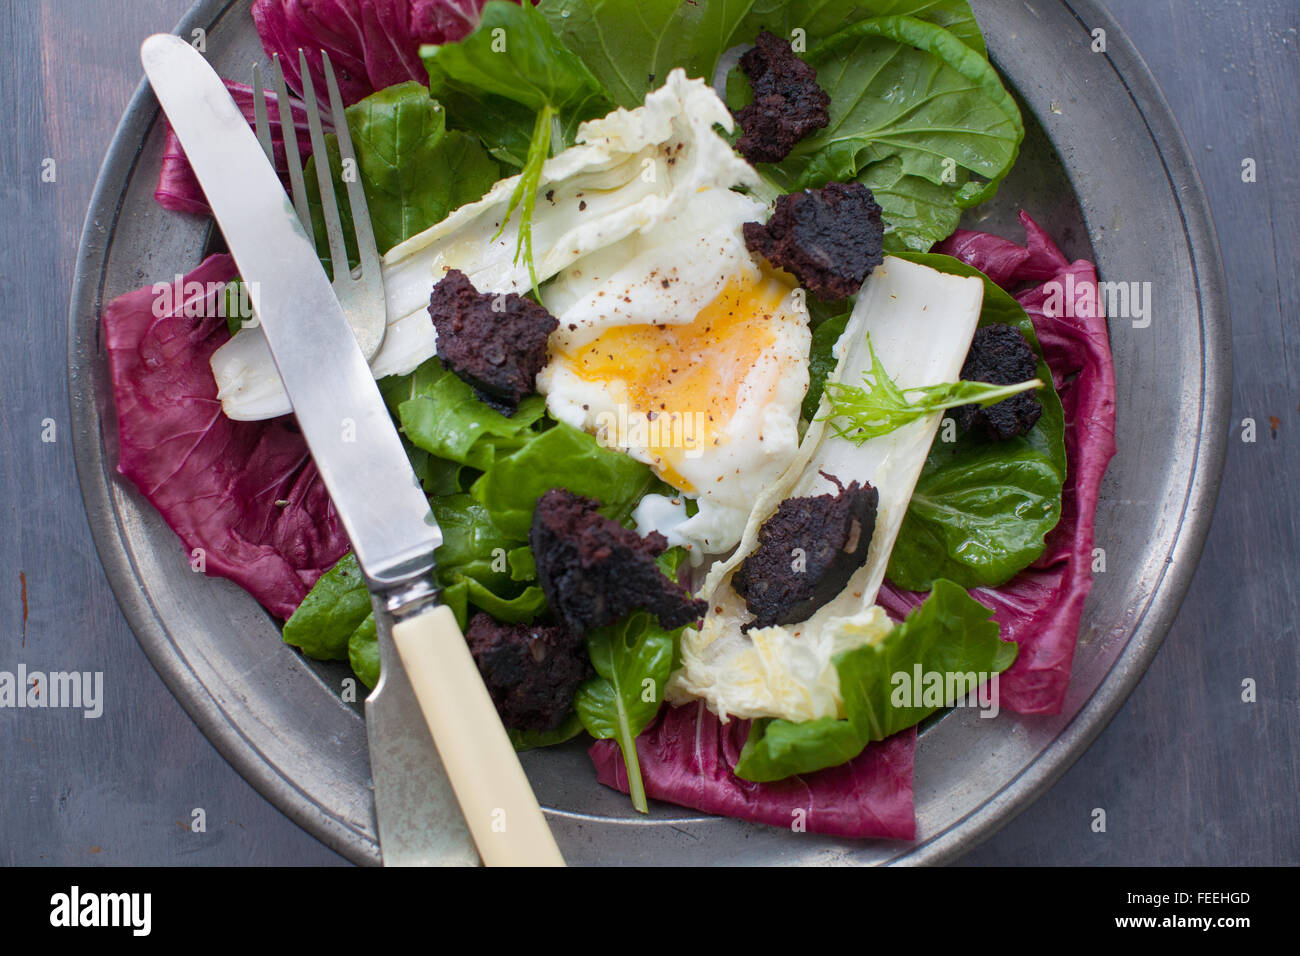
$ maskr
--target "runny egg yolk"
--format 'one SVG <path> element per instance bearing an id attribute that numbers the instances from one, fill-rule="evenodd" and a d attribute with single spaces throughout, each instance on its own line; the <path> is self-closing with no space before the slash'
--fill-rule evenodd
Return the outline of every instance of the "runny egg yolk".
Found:
<path id="1" fill-rule="evenodd" d="M 585 344 L 560 353 L 573 373 L 583 380 L 603 385 L 620 408 L 617 421 L 597 422 L 597 428 L 616 428 L 627 433 L 615 437 L 614 444 L 646 449 L 659 476 L 683 492 L 697 490 L 681 473 L 682 461 L 724 441 L 724 430 L 735 414 L 741 386 L 761 355 L 776 341 L 775 314 L 793 286 L 766 274 L 732 276 L 717 297 L 700 311 L 692 322 L 683 324 L 638 324 L 611 327 Z"/>

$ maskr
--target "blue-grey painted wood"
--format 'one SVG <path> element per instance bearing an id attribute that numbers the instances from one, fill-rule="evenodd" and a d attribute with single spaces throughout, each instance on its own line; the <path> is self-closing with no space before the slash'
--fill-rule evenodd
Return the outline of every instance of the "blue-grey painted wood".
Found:
<path id="1" fill-rule="evenodd" d="M 1106 0 L 1159 79 L 1196 155 L 1216 217 L 1229 283 L 1234 322 L 1234 421 L 1256 419 L 1257 442 L 1231 441 L 1220 506 L 1193 588 L 1154 664 L 1119 715 L 1074 768 L 1022 815 L 962 860 L 963 864 L 1300 863 L 1297 755 L 1300 745 L 1297 566 L 1300 549 L 1293 505 L 1284 491 L 1298 473 L 1300 297 L 1293 271 L 1300 255 L 1292 225 L 1300 216 L 1294 105 L 1300 94 L 1296 3 L 1288 0 L 1226 5 L 1204 0 Z M 9 347 L 0 352 L 1 499 L 6 527 L 0 563 L 0 669 L 76 669 L 104 672 L 104 714 L 89 721 L 73 710 L 0 711 L 0 863 L 318 864 L 343 862 L 263 800 L 211 747 L 157 678 L 118 610 L 87 532 L 67 434 L 64 323 L 78 236 L 100 160 L 139 77 L 137 42 L 151 31 L 170 29 L 189 7 L 189 0 L 137 0 L 129 5 L 81 0 L 3 5 L 0 40 L 11 53 L 0 105 L 11 132 L 1 140 L 0 224 L 5 252 L 0 271 Z M 1258 182 L 1242 182 L 1242 161 L 1256 160 Z M 1257 682 L 1257 702 L 1242 702 L 1242 680 Z M 1106 833 L 1092 832 L 1094 808 L 1106 810 Z M 205 810 L 206 833 L 190 830 L 194 809 Z M 56 441 L 43 442 L 44 419 L 54 419 Z"/>
<path id="2" fill-rule="evenodd" d="M 1230 4 L 1207 0 L 1104 0 L 1151 67 L 1192 147 L 1215 217 L 1229 289 L 1234 355 L 1233 422 L 1219 502 L 1204 554 L 1180 614 L 1149 670 L 1114 721 L 1070 771 L 1017 819 L 962 860 L 968 864 L 1300 864 L 1300 667 L 1300 544 L 1292 489 L 1300 472 L 1300 287 L 1295 276 L 1300 259 L 1300 174 L 1295 159 L 1300 142 L 1294 107 L 1300 96 L 1300 5 L 1293 0 L 1257 0 Z M 1106 810 L 1106 833 L 1091 831 L 1093 808 Z M 1241 441 L 1246 418 L 1258 425 L 1255 443 Z M 1256 703 L 1243 702 L 1243 680 L 1256 682 Z M 1243 182 L 1243 162 L 1255 160 L 1256 183 Z"/>
<path id="3" fill-rule="evenodd" d="M 189 0 L 139 0 L 129 3 L 46 0 L 0 6 L 0 43 L 9 51 L 0 102 L 7 133 L 0 140 L 4 181 L 0 209 L 3 249 L 0 290 L 9 304 L 2 325 L 10 345 L 0 350 L 0 431 L 6 452 L 0 458 L 0 541 L 0 669 L 102 671 L 104 714 L 88 720 L 78 710 L 0 710 L 0 864 L 342 864 L 343 859 L 293 824 L 235 773 L 195 726 L 156 675 L 122 616 L 99 564 L 81 504 L 68 429 L 65 322 L 79 235 L 104 150 L 142 74 L 137 51 L 143 36 L 175 26 Z M 45 419 L 54 420 L 54 442 L 42 442 Z M 205 832 L 193 828 L 194 810 L 203 809 Z M 54 181 L 43 179 L 51 160 Z"/>

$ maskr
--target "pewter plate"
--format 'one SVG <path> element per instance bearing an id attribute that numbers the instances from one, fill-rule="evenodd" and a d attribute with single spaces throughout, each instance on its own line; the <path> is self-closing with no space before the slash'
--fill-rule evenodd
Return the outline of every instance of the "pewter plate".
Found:
<path id="1" fill-rule="evenodd" d="M 1151 281 L 1154 318 L 1147 329 L 1113 318 L 1110 327 L 1118 379 L 1118 452 L 1106 476 L 1097 518 L 1097 545 L 1107 552 L 1084 614 L 1068 698 L 1058 716 L 978 718 L 974 709 L 954 709 L 923 727 L 914 761 L 918 837 L 914 842 L 846 841 L 714 818 L 659 803 L 647 819 L 634 813 L 625 797 L 599 786 L 581 745 L 531 752 L 523 760 L 570 863 L 754 864 L 937 863 L 953 859 L 1004 825 L 1069 767 L 1115 714 L 1148 665 L 1175 616 L 1203 546 L 1220 480 L 1228 433 L 1231 362 L 1225 286 L 1208 204 L 1186 144 L 1153 78 L 1123 32 L 1093 0 L 976 0 L 993 59 L 1021 101 L 1029 131 L 1020 162 L 994 202 L 975 211 L 967 225 L 1021 240 L 1015 212 L 1023 206 L 1060 241 L 1067 256 L 1094 258 L 1104 280 Z M 165 211 L 152 200 L 164 136 L 156 101 L 142 82 L 118 129 L 98 179 L 82 238 L 70 313 L 69 379 L 79 477 L 96 544 L 118 601 L 157 670 L 207 736 L 248 781 L 307 831 L 358 864 L 379 862 L 365 735 L 360 709 L 339 699 L 345 668 L 309 662 L 281 642 L 276 623 L 235 584 L 192 573 L 181 544 L 153 509 L 116 474 L 115 424 L 98 319 L 104 301 L 197 265 L 208 241 L 207 223 Z M 201 0 L 177 27 L 182 36 L 204 27 L 209 59 L 224 76 L 243 79 L 262 54 L 245 0 Z M 1097 28 L 1105 30 L 1107 52 L 1091 52 Z"/>

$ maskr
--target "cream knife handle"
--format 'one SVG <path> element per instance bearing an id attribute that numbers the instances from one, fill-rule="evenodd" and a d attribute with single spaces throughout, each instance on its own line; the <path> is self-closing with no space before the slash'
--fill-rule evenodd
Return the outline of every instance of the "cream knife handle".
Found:
<path id="1" fill-rule="evenodd" d="M 493 866 L 564 866 L 564 861 L 450 608 L 436 606 L 393 623 L 392 637 L 484 865 Z"/>

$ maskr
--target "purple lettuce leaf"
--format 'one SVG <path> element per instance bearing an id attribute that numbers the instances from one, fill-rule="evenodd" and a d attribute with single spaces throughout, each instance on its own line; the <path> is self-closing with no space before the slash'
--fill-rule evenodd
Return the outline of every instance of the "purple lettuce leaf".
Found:
<path id="1" fill-rule="evenodd" d="M 705 812 L 786 828 L 801 821 L 808 831 L 849 838 L 912 839 L 915 835 L 912 782 L 915 727 L 869 746 L 858 757 L 840 766 L 771 783 L 755 783 L 737 778 L 733 771 L 749 733 L 749 721 L 733 720 L 724 725 L 701 701 L 678 707 L 665 706 L 652 724 L 635 741 L 646 792 L 650 797 Z M 615 740 L 594 742 L 589 751 L 601 783 L 626 793 L 629 789 L 625 764 Z"/>
<path id="2" fill-rule="evenodd" d="M 350 548 L 342 525 L 302 438 L 289 417 L 261 422 L 234 422 L 223 415 L 209 363 L 211 354 L 230 337 L 219 307 L 221 285 L 237 276 L 232 257 L 214 254 L 183 278 L 186 286 L 160 294 L 151 286 L 120 296 L 105 307 L 102 318 L 118 421 L 120 455 L 118 468 L 158 510 L 193 558 L 200 548 L 206 573 L 231 579 L 253 595 L 276 617 L 288 618 L 314 584 Z"/>
<path id="3" fill-rule="evenodd" d="M 461 39 L 476 27 L 484 0 L 256 0 L 251 11 L 266 55 L 280 54 L 288 85 L 301 95 L 302 85 L 297 50 L 304 49 L 316 91 L 325 90 L 320 49 L 328 51 L 346 106 L 378 90 L 412 79 L 428 85 L 428 75 L 419 56 L 420 44 L 438 44 Z"/>
<path id="4" fill-rule="evenodd" d="M 988 233 L 960 230 L 936 246 L 932 251 L 954 257 L 981 271 L 996 284 L 1010 290 L 1027 281 L 1042 281 L 1052 279 L 1068 262 L 1044 230 L 1022 211 L 1021 220 L 1027 231 L 1027 243 L 1023 247 L 1010 240 Z"/>
<path id="5" fill-rule="evenodd" d="M 327 96 L 320 49 L 328 51 L 345 105 L 351 105 L 378 90 L 413 79 L 427 86 L 428 75 L 419 56 L 420 44 L 457 41 L 475 28 L 484 0 L 257 0 L 251 11 L 266 55 L 279 54 L 289 88 L 298 95 L 302 93 L 298 48 L 305 50 L 317 97 L 324 103 Z M 166 209 L 199 215 L 212 214 L 180 144 L 168 124 L 163 161 L 154 198 Z M 266 93 L 277 169 L 287 184 L 287 170 L 276 96 Z M 242 83 L 226 81 L 226 85 L 249 124 L 253 125 L 253 90 Z M 312 152 L 303 105 L 294 98 L 292 106 L 299 147 L 304 161 Z"/>
<path id="6" fill-rule="evenodd" d="M 1064 488 L 1060 522 L 1047 538 L 1045 552 L 1035 564 L 1002 587 L 973 589 L 972 596 L 993 609 L 1003 638 L 1017 642 L 1021 650 L 1015 664 L 999 678 L 1000 705 L 1023 714 L 1053 714 L 1059 712 L 1066 694 L 1084 604 L 1092 584 L 1091 572 L 1095 516 L 1102 478 L 1115 449 L 1115 376 L 1105 318 L 1098 298 L 1095 266 L 1086 261 L 1069 262 L 1043 230 L 1024 212 L 1020 214 L 1029 240 L 1023 248 L 993 235 L 961 231 L 937 248 L 984 271 L 1009 290 L 1029 281 L 1046 280 L 1016 296 L 1031 318 L 1062 401 L 1065 417 L 1065 442 L 1069 471 Z M 878 600 L 897 619 L 924 600 L 925 594 L 900 591 L 887 581 Z M 1072 293 L 1074 309 L 1064 308 L 1067 293 Z"/>
<path id="7" fill-rule="evenodd" d="M 180 143 L 171 126 L 167 122 L 163 158 L 154 198 L 167 210 L 207 216 L 211 215 L 210 207 Z M 288 189 L 288 167 L 277 97 L 268 91 L 266 95 L 276 169 Z M 291 108 L 299 150 L 304 161 L 312 152 L 304 105 L 291 97 Z M 226 80 L 225 85 L 250 126 L 254 123 L 254 92 L 252 87 Z M 333 124 L 322 124 L 331 130 Z"/>

